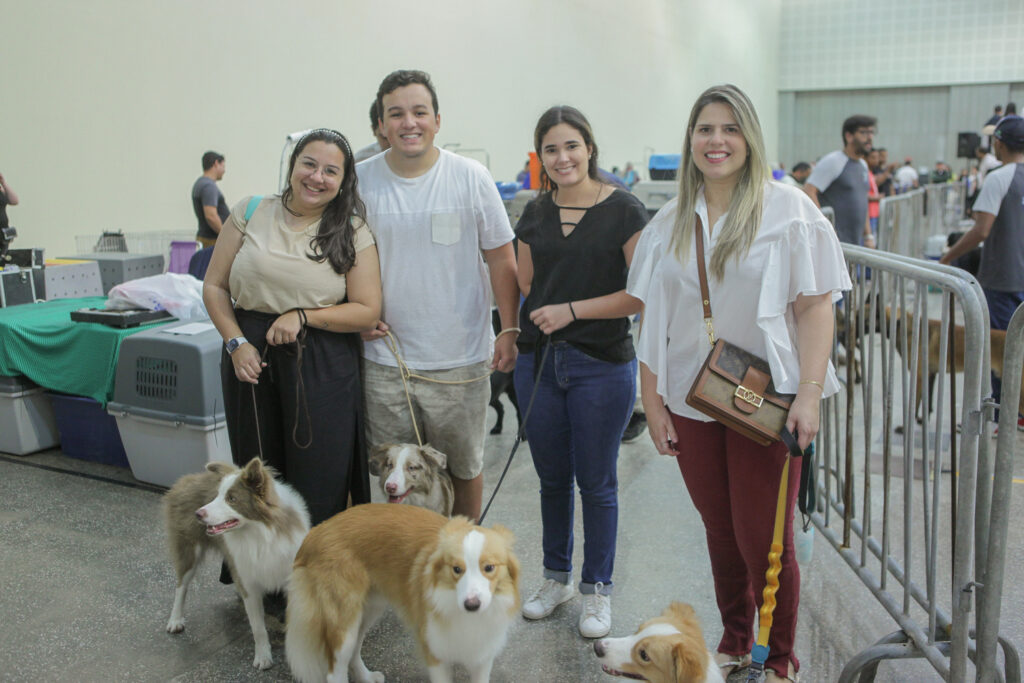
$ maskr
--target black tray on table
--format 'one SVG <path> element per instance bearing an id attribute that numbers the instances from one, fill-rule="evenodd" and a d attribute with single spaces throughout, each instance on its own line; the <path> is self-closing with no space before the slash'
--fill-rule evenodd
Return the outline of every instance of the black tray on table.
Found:
<path id="1" fill-rule="evenodd" d="M 167 310 L 136 309 L 120 310 L 111 310 L 92 308 L 84 308 L 70 312 L 71 320 L 77 322 L 93 322 L 123 329 L 154 321 L 173 317 Z"/>

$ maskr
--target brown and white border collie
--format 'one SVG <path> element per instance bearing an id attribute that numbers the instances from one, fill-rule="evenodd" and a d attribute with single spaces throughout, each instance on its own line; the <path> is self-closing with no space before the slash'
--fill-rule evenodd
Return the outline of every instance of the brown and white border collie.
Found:
<path id="1" fill-rule="evenodd" d="M 228 463 L 210 462 L 204 472 L 182 476 L 164 496 L 164 513 L 172 559 L 177 575 L 177 585 L 171 615 L 166 628 L 171 634 L 184 630 L 183 606 L 191 580 L 205 553 L 211 549 L 219 551 L 230 569 L 236 590 L 242 598 L 255 642 L 254 668 L 267 670 L 272 664 L 271 650 L 264 619 L 263 595 L 285 588 L 296 554 L 310 526 L 309 514 L 301 496 L 287 484 L 274 479 L 273 470 L 264 466 L 259 458 L 254 458 L 241 470 Z"/>
<path id="2" fill-rule="evenodd" d="M 300 548 L 289 584 L 285 649 L 293 676 L 300 681 L 350 681 L 382 683 L 384 675 L 367 669 L 360 652 L 364 636 L 390 602 L 414 632 L 434 683 L 452 680 L 454 664 L 464 665 L 474 683 L 488 682 L 494 658 L 503 649 L 510 624 L 518 613 L 520 599 L 518 585 L 519 563 L 512 551 L 513 534 L 502 527 L 482 528 L 459 516 L 451 520 L 423 508 L 405 505 L 369 504 L 351 508 L 314 527 Z"/>
<path id="3" fill-rule="evenodd" d="M 611 675 L 657 683 L 725 683 L 721 672 L 707 648 L 695 612 L 690 605 L 674 601 L 660 616 L 642 623 L 633 636 L 618 638 L 605 638 L 594 643 L 594 650 L 605 672 Z"/>
<path id="4" fill-rule="evenodd" d="M 389 503 L 401 503 L 424 507 L 447 517 L 451 516 L 454 494 L 451 478 L 446 468 L 447 458 L 445 454 L 428 445 L 420 446 L 413 444 L 383 444 L 372 451 L 369 460 L 369 472 L 378 477 L 381 491 Z"/>

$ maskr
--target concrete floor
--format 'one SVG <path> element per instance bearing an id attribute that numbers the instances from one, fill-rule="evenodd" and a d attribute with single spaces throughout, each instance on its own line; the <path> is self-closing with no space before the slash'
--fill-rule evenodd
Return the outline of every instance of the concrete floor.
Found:
<path id="1" fill-rule="evenodd" d="M 275 667 L 263 673 L 252 669 L 253 644 L 243 607 L 232 588 L 218 584 L 216 564 L 208 563 L 197 577 L 185 608 L 188 624 L 183 634 L 171 635 L 164 630 L 174 591 L 174 575 L 166 555 L 158 489 L 136 483 L 128 470 L 71 459 L 54 450 L 23 457 L 0 455 L 0 566 L 4 585 L 0 598 L 0 681 L 289 681 L 283 650 L 283 613 L 280 605 L 267 607 Z M 720 634 L 701 522 L 687 495 L 674 461 L 657 455 L 646 437 L 622 447 L 619 464 L 620 518 L 612 635 L 630 634 L 639 622 L 658 613 L 673 599 L 692 603 L 705 626 L 705 640 L 713 647 Z M 811 561 L 804 568 L 797 649 L 804 682 L 836 681 L 845 661 L 897 627 L 831 547 L 818 538 Z M 541 622 L 515 621 L 507 647 L 495 664 L 492 681 L 610 681 L 595 661 L 591 642 L 577 634 L 579 601 L 575 599 Z M 505 524 L 517 534 L 517 552 L 524 569 L 523 594 L 531 592 L 541 576 L 538 482 L 525 443 L 520 449 L 486 522 Z M 426 672 L 403 625 L 390 613 L 368 637 L 364 655 L 369 667 L 383 671 L 390 681 L 426 681 Z M 1011 538 L 1002 634 L 1024 644 L 1022 570 L 1013 559 L 1018 547 Z M 513 441 L 513 426 L 506 423 L 504 434 L 488 438 L 484 495 L 490 495 Z M 940 680 L 934 670 L 921 662 L 899 661 L 881 664 L 876 681 Z M 1014 477 L 1024 477 L 1019 447 Z M 582 529 L 577 522 L 577 556 L 582 548 Z M 1014 519 L 1024 510 L 1017 495 Z"/>

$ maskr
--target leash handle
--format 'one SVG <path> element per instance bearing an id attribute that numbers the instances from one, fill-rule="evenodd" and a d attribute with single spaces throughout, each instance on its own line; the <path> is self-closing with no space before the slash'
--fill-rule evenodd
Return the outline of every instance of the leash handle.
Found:
<path id="1" fill-rule="evenodd" d="M 773 613 L 777 603 L 775 596 L 780 584 L 778 577 L 782 569 L 783 544 L 790 464 L 791 459 L 802 457 L 803 453 L 799 447 L 795 436 L 784 426 L 779 436 L 787 448 L 790 454 L 785 460 L 781 475 L 777 499 L 772 542 L 768 556 L 769 566 L 765 573 L 766 583 L 762 595 L 762 605 L 759 611 L 759 626 L 757 639 L 751 653 L 752 662 L 747 681 L 759 680 L 770 651 L 768 642 L 773 620 Z"/>

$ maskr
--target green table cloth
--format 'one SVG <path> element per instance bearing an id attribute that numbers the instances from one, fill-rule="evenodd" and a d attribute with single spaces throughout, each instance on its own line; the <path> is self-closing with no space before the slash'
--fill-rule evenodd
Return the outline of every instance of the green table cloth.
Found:
<path id="1" fill-rule="evenodd" d="M 42 387 L 69 394 L 90 397 L 104 406 L 112 398 L 119 348 L 124 338 L 139 331 L 175 320 L 170 318 L 126 329 L 113 328 L 99 323 L 74 322 L 70 318 L 71 311 L 83 308 L 103 308 L 107 297 L 86 297 L 58 300 L 0 308 L 0 375 L 14 376 L 23 375 Z"/>

